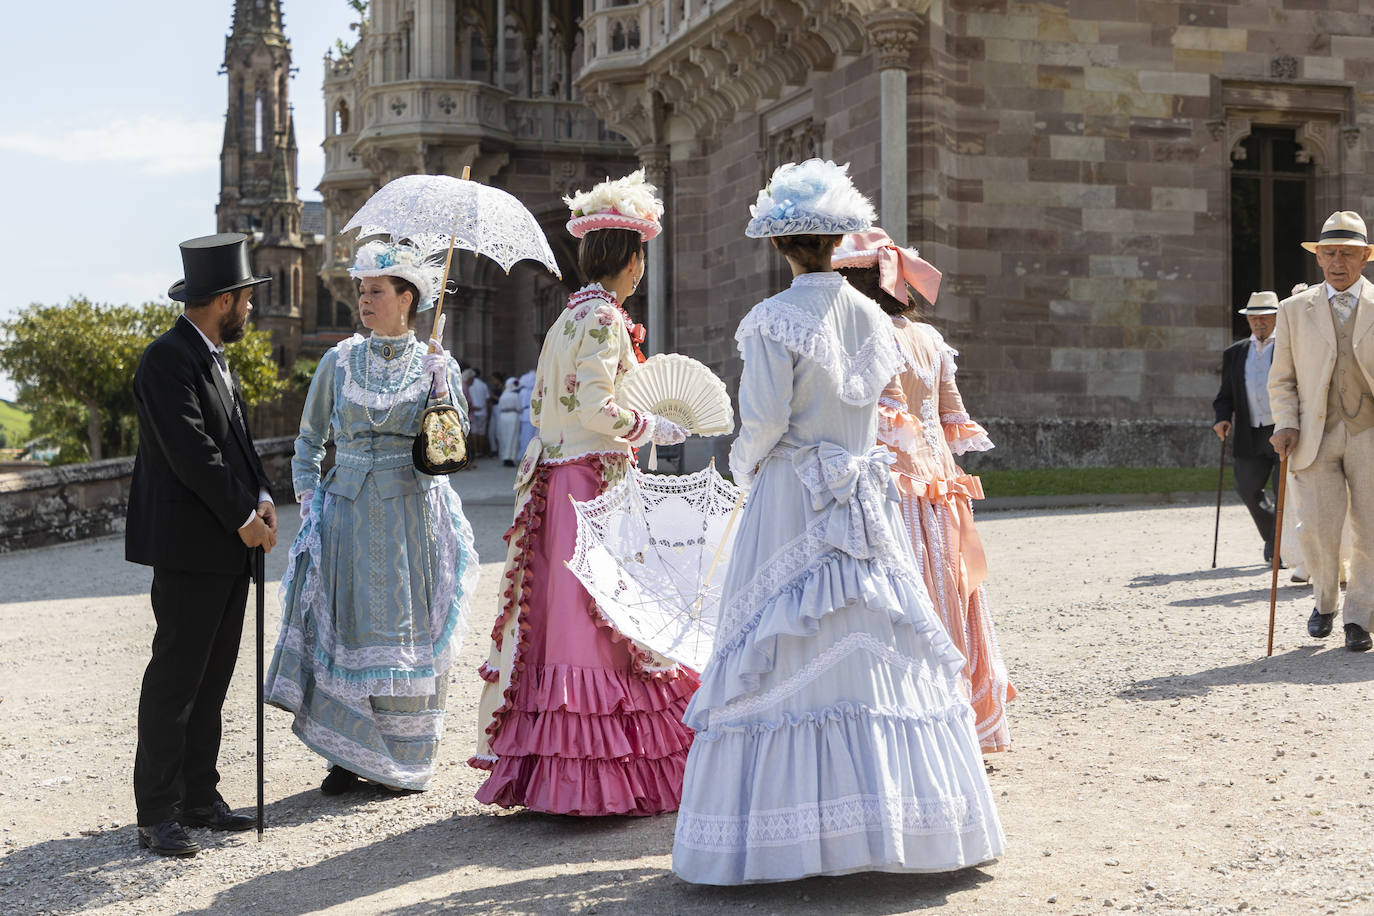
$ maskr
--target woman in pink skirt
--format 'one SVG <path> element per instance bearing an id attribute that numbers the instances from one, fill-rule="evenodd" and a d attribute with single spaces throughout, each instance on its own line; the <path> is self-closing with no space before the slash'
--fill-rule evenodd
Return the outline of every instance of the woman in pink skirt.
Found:
<path id="1" fill-rule="evenodd" d="M 880 399 L 879 439 L 897 456 L 892 471 L 902 498 L 902 509 L 930 596 L 952 640 L 966 659 L 964 674 L 970 688 L 980 745 L 984 753 L 1006 750 L 1010 745 L 1005 705 L 1015 697 L 997 642 L 983 584 L 987 574 L 986 558 L 973 521 L 971 502 L 984 496 L 979 478 L 967 474 L 955 463 L 955 455 L 994 447 L 983 428 L 970 420 L 955 382 L 955 352 L 932 326 L 916 319 L 916 308 L 910 297 L 909 285 L 933 302 L 938 292 L 940 273 L 912 249 L 898 247 L 881 229 L 847 235 L 832 262 L 854 287 L 877 302 L 890 317 L 906 364 Z"/>
<path id="2" fill-rule="evenodd" d="M 643 242 L 659 234 L 662 205 L 639 171 L 566 200 L 574 212 L 567 229 L 579 240 L 579 267 L 592 282 L 575 293 L 544 338 L 530 408 L 536 434 L 519 465 L 515 521 L 506 535 L 508 547 L 500 609 L 492 635 L 492 648 L 479 673 L 487 682 L 480 701 L 478 747 L 469 764 L 491 772 L 475 797 L 485 803 L 570 815 L 651 814 L 674 811 L 679 805 L 685 761 L 692 734 L 680 718 L 698 683 L 697 674 L 631 641 L 615 628 L 563 562 L 573 555 L 577 519 L 569 498 L 588 501 L 622 478 L 634 460 L 632 446 L 681 443 L 686 431 L 663 418 L 637 412 L 617 402 L 617 384 L 642 357 L 637 349 L 645 331 L 621 308 L 644 274 Z"/>

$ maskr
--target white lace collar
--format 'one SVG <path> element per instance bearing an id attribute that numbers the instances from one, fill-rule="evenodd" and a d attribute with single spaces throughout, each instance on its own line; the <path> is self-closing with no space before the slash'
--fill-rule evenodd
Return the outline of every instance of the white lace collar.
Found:
<path id="1" fill-rule="evenodd" d="M 907 361 L 883 315 L 875 304 L 851 290 L 856 309 L 870 309 L 875 313 L 871 331 L 852 353 L 847 349 L 836 328 L 826 317 L 825 313 L 802 307 L 798 302 L 809 302 L 819 294 L 826 301 L 840 294 L 848 286 L 839 274 L 806 274 L 794 280 L 795 294 L 789 297 L 790 290 L 761 302 L 751 310 L 740 324 L 735 335 L 738 346 L 753 333 L 781 343 L 789 350 L 818 364 L 835 383 L 837 396 L 844 402 L 858 406 L 875 403 L 880 393 Z M 815 277 L 819 279 L 800 285 L 808 289 L 795 289 L 802 277 Z"/>
<path id="2" fill-rule="evenodd" d="M 845 284 L 845 278 L 836 271 L 828 271 L 824 272 L 809 272 L 794 277 L 792 286 L 830 288 L 837 288 Z"/>

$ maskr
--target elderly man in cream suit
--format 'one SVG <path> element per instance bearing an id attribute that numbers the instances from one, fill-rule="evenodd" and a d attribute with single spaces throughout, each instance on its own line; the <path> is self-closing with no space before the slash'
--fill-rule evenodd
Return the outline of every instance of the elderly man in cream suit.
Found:
<path id="1" fill-rule="evenodd" d="M 1317 241 L 1302 244 L 1314 253 L 1326 281 L 1286 299 L 1280 306 L 1268 388 L 1275 429 L 1271 442 L 1281 458 L 1288 458 L 1304 517 L 1300 536 L 1317 602 L 1308 623 L 1308 634 L 1319 639 L 1330 634 L 1339 599 L 1340 535 L 1348 506 L 1352 533 L 1352 562 L 1343 611 L 1346 649 L 1362 652 L 1371 648 L 1369 630 L 1374 604 L 1374 438 L 1374 287 L 1361 273 L 1373 253 L 1363 219 L 1352 211 L 1338 211 L 1328 218 Z"/>

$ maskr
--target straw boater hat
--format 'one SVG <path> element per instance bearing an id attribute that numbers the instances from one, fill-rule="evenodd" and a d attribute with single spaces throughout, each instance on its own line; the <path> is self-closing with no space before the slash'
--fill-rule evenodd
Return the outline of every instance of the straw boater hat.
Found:
<path id="1" fill-rule="evenodd" d="M 570 207 L 572 217 L 567 224 L 568 232 L 580 240 L 588 232 L 603 229 L 626 229 L 638 232 L 644 242 L 655 238 L 662 230 L 660 219 L 665 206 L 655 195 L 656 188 L 645 180 L 644 170 L 640 169 L 620 179 L 603 181 L 588 191 L 577 191 L 562 200 Z"/>
<path id="2" fill-rule="evenodd" d="M 1358 213 L 1351 211 L 1335 211 L 1324 223 L 1318 240 L 1301 243 L 1303 248 L 1315 254 L 1318 246 L 1339 245 L 1361 247 L 1368 247 L 1369 241 L 1365 223 Z"/>
<path id="3" fill-rule="evenodd" d="M 421 300 L 417 305 L 417 311 L 423 311 L 433 308 L 437 300 L 443 279 L 443 263 L 437 263 L 433 257 L 428 257 L 415 247 L 407 244 L 378 241 L 371 241 L 358 248 L 353 267 L 349 269 L 349 275 L 355 279 L 383 276 L 393 276 L 401 278 L 413 284 L 419 292 Z"/>
<path id="4" fill-rule="evenodd" d="M 1245 315 L 1272 315 L 1277 313 L 1279 302 L 1276 293 L 1271 291 L 1252 292 L 1245 307 L 1238 310 L 1238 314 Z"/>
<path id="5" fill-rule="evenodd" d="M 872 203 L 855 188 L 848 174 L 848 164 L 840 165 L 828 160 L 810 159 L 800 163 L 786 163 L 774 171 L 766 187 L 759 192 L 756 203 L 750 206 L 751 219 L 744 232 L 750 239 L 802 234 L 843 235 L 870 229 L 876 216 Z"/>
<path id="6" fill-rule="evenodd" d="M 899 247 L 882 228 L 875 227 L 865 232 L 858 232 L 846 235 L 832 257 L 832 268 L 865 268 L 877 266 L 879 270 L 879 282 L 882 289 L 899 301 L 908 301 L 907 285 L 915 288 L 928 302 L 935 303 L 942 275 L 939 270 L 919 256 L 917 249 Z"/>

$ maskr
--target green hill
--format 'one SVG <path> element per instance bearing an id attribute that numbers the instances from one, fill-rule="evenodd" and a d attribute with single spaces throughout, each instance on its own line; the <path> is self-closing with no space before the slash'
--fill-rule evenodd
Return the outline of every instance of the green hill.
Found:
<path id="1" fill-rule="evenodd" d="M 29 431 L 29 415 L 22 411 L 11 402 L 0 398 L 0 431 L 3 431 L 8 447 L 17 447 L 27 440 Z"/>

